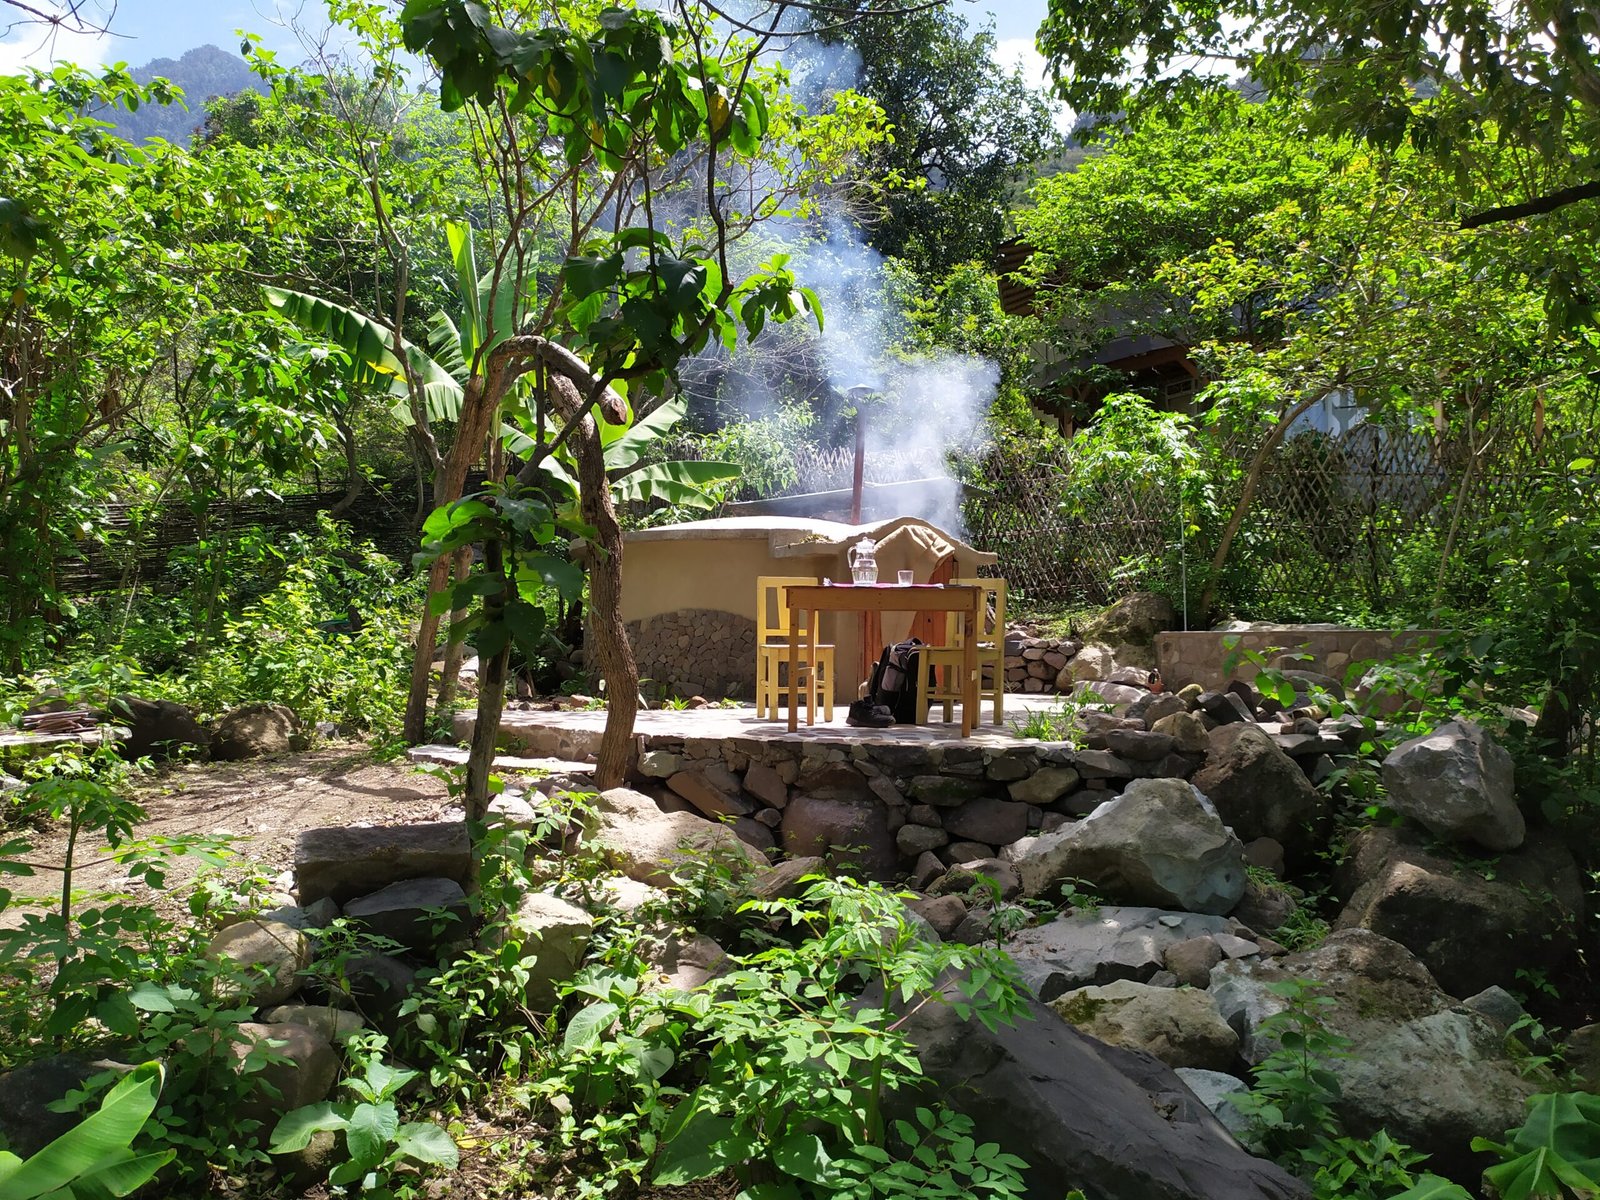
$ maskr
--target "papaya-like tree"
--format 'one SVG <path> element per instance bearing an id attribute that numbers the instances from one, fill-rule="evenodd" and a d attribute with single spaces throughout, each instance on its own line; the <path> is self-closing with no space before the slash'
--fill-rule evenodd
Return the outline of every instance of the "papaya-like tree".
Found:
<path id="1" fill-rule="evenodd" d="M 783 76 L 758 58 L 762 39 L 741 33 L 719 38 L 709 17 L 683 3 L 669 16 L 582 3 L 488 9 L 468 0 L 410 0 L 399 19 L 407 48 L 428 57 L 439 71 L 441 106 L 469 111 L 496 198 L 489 292 L 497 295 L 499 279 L 514 280 L 506 310 L 481 313 L 485 334 L 470 359 L 448 459 L 451 468 L 426 533 L 435 558 L 419 658 L 424 679 L 439 614 L 469 602 L 483 669 L 466 795 L 469 817 L 485 811 L 511 646 L 537 632 L 536 588 L 548 585 L 532 555 L 575 534 L 588 575 L 590 650 L 607 686 L 608 716 L 596 773 L 602 788 L 620 783 L 629 764 L 639 678 L 620 617 L 621 530 L 614 509 L 605 430 L 629 425 L 640 397 L 663 394 L 678 365 L 716 339 L 725 345 L 818 308 L 778 255 L 739 280 L 729 265 L 729 236 L 771 209 L 771 190 L 755 180 Z M 468 578 L 449 585 L 447 555 L 468 542 L 482 547 L 482 560 Z M 456 502 L 469 467 L 487 456 L 490 482 L 479 496 Z M 562 518 L 563 475 L 577 480 L 577 511 Z M 522 431 L 513 462 L 499 433 L 508 424 Z M 555 468 L 569 454 L 573 470 Z"/>

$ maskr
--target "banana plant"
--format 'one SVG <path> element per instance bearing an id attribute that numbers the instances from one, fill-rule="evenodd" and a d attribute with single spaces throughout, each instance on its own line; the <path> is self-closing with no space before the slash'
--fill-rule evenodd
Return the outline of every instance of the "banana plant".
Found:
<path id="1" fill-rule="evenodd" d="M 133 1069 L 108 1091 L 96 1112 L 25 1160 L 12 1153 L 0 1151 L 0 1200 L 100 1200 L 104 1197 L 125 1197 L 146 1184 L 175 1156 L 173 1150 L 151 1153 L 134 1151 L 131 1146 L 155 1108 L 164 1077 L 161 1065 L 151 1061 Z"/>
<path id="2" fill-rule="evenodd" d="M 466 382 L 475 359 L 488 353 L 514 332 L 518 281 L 510 273 L 498 279 L 478 273 L 472 228 L 465 222 L 446 222 L 446 238 L 456 274 L 456 293 L 462 312 L 459 325 L 441 310 L 429 323 L 427 349 L 394 335 L 387 326 L 357 310 L 290 289 L 265 288 L 268 303 L 307 332 L 320 336 L 343 353 L 345 379 L 352 384 L 384 387 L 393 399 L 392 412 L 404 425 L 412 422 L 411 383 L 415 381 L 428 421 L 453 421 L 459 416 Z M 615 424 L 598 417 L 615 504 L 656 500 L 687 508 L 708 508 L 714 503 L 712 485 L 737 477 L 738 466 L 725 462 L 673 461 L 640 465 L 641 456 L 685 417 L 687 404 L 680 398 L 663 403 L 644 417 L 627 421 Z M 526 457 L 538 447 L 523 403 L 519 420 L 501 422 L 501 442 L 511 454 Z M 546 474 L 561 490 L 575 496 L 574 460 L 564 446 L 545 465 Z M 626 397 L 626 388 L 620 381 L 612 387 Z"/>

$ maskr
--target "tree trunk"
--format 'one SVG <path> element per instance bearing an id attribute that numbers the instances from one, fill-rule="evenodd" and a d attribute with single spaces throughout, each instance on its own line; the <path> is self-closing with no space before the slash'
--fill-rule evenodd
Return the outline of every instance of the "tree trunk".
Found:
<path id="1" fill-rule="evenodd" d="M 459 635 L 449 635 L 442 665 L 440 682 L 435 704 L 435 712 L 441 716 L 449 712 L 455 700 L 464 653 L 464 641 Z M 469 576 L 472 559 L 471 550 L 464 547 L 455 554 L 453 575 L 455 582 L 461 583 Z M 455 629 L 469 614 L 469 609 L 457 608 L 451 612 L 451 627 Z M 480 672 L 484 664 L 480 663 Z"/>
<path id="2" fill-rule="evenodd" d="M 344 495 L 329 511 L 330 517 L 339 518 L 352 507 L 365 490 L 367 480 L 360 466 L 355 434 L 349 422 L 347 410 L 338 410 L 334 416 L 334 424 L 339 435 L 344 457 L 346 490 Z"/>
<path id="3" fill-rule="evenodd" d="M 469 470 L 482 454 L 485 438 L 498 411 L 504 373 L 503 367 L 494 371 L 489 378 L 470 378 L 464 390 L 456 437 L 440 470 L 436 471 L 433 504 L 436 510 L 460 499 Z M 430 567 L 425 607 L 419 627 L 402 735 L 407 744 L 416 745 L 423 741 L 427 728 L 429 681 L 440 619 L 433 611 L 433 598 L 445 591 L 451 572 L 452 556 L 440 556 Z"/>
<path id="4" fill-rule="evenodd" d="M 638 708 L 638 671 L 621 617 L 622 532 L 613 507 L 598 428 L 592 417 L 586 416 L 575 439 L 574 454 L 579 467 L 580 509 L 584 520 L 595 530 L 594 551 L 589 561 L 591 646 L 606 684 L 607 719 L 597 757 L 596 782 L 601 791 L 622 785 L 633 761 L 633 730 Z"/>
<path id="5" fill-rule="evenodd" d="M 508 636 L 505 644 L 486 662 L 481 661 L 476 715 L 468 760 L 464 806 L 468 822 L 481 822 L 485 818 L 489 801 L 489 778 L 491 774 L 505 698 L 505 686 L 512 643 Z M 485 571 L 504 577 L 503 547 L 499 541 L 491 541 L 485 547 Z M 485 616 L 490 624 L 500 619 L 508 591 L 485 599 Z"/>

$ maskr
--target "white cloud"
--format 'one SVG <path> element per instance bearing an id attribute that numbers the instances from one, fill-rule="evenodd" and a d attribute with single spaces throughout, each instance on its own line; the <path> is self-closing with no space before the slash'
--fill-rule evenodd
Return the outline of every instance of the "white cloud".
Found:
<path id="1" fill-rule="evenodd" d="M 1020 68 L 1024 79 L 1029 85 L 1038 88 L 1044 87 L 1046 82 L 1045 61 L 1031 38 L 1006 38 L 997 41 L 994 58 L 1005 69 Z"/>
<path id="2" fill-rule="evenodd" d="M 26 68 L 47 69 L 56 62 L 67 61 L 89 68 L 99 67 L 117 58 L 116 39 L 100 32 L 76 32 L 71 28 L 54 28 L 44 22 L 18 18 L 23 15 L 19 9 L 7 7 L 0 11 L 0 74 L 17 74 Z M 80 25 L 68 18 L 63 24 L 76 25 L 78 30 L 93 30 L 106 24 L 116 8 L 115 0 L 89 0 L 79 8 Z M 29 5 L 44 11 L 53 11 L 50 4 Z"/>
<path id="3" fill-rule="evenodd" d="M 993 58 L 1004 69 L 1019 69 L 1026 84 L 1049 93 L 1049 86 L 1045 60 L 1031 38 L 1007 38 L 997 40 Z M 1062 131 L 1069 131 L 1074 123 L 1073 113 L 1065 106 L 1051 97 L 1051 104 L 1056 127 Z"/>

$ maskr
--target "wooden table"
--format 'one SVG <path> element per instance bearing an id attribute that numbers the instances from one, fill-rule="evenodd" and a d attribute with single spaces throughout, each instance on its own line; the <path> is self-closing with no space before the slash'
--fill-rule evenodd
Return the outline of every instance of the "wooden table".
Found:
<path id="1" fill-rule="evenodd" d="M 806 629 L 808 662 L 816 663 L 817 614 L 821 612 L 954 612 L 963 616 L 963 645 L 961 730 L 963 738 L 970 736 L 977 719 L 980 694 L 976 646 L 984 601 L 983 588 L 966 585 L 903 585 L 879 584 L 792 585 L 786 588 L 791 630 Z M 788 730 L 793 733 L 798 727 L 799 638 L 789 637 L 788 684 Z M 806 688 L 807 725 L 815 723 L 815 689 Z M 804 613 L 811 613 L 811 620 L 803 620 Z"/>

